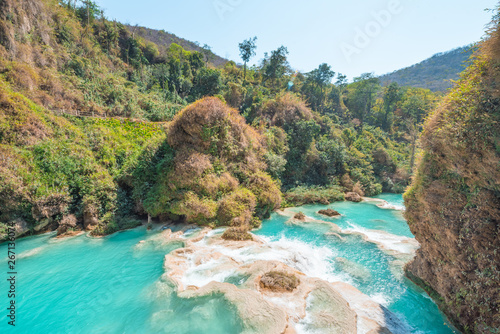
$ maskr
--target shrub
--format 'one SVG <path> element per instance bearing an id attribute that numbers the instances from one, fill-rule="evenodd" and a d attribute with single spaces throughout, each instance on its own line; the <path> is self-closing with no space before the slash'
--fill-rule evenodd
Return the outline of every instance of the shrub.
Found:
<path id="1" fill-rule="evenodd" d="M 271 212 L 280 207 L 282 199 L 281 192 L 276 183 L 270 176 L 263 172 L 259 170 L 257 173 L 250 175 L 246 183 L 247 188 L 251 190 L 256 196 L 257 200 L 257 215 L 262 218 L 268 218 Z"/>
<path id="2" fill-rule="evenodd" d="M 256 197 L 252 192 L 245 188 L 240 188 L 235 191 L 227 195 L 219 201 L 218 205 L 217 218 L 219 224 L 224 225 L 248 225 L 252 217 L 256 204 Z"/>
<path id="3" fill-rule="evenodd" d="M 225 231 L 221 237 L 226 240 L 240 241 L 251 240 L 253 239 L 252 235 L 248 232 L 247 228 L 243 227 L 230 227 Z"/>
<path id="4" fill-rule="evenodd" d="M 293 274 L 281 271 L 272 271 L 263 275 L 260 280 L 259 284 L 262 289 L 267 289 L 276 292 L 291 292 L 298 287 L 300 283 L 300 279 Z"/>
<path id="5" fill-rule="evenodd" d="M 178 201 L 172 205 L 171 212 L 175 214 L 185 216 L 188 222 L 202 225 L 206 225 L 210 223 L 215 219 L 217 211 L 217 203 L 214 201 L 207 198 L 201 198 L 193 192 L 187 192 L 182 200 Z"/>
<path id="6" fill-rule="evenodd" d="M 279 95 L 274 99 L 266 101 L 256 112 L 254 118 L 258 117 L 261 119 L 266 120 L 269 125 L 282 127 L 286 124 L 292 124 L 300 120 L 309 120 L 313 118 L 313 112 L 309 109 L 304 101 L 292 93 L 287 92 Z"/>

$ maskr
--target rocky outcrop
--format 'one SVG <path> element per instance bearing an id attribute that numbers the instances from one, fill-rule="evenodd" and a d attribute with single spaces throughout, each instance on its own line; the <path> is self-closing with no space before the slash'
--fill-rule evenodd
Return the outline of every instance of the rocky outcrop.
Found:
<path id="1" fill-rule="evenodd" d="M 416 257 L 406 268 L 407 276 L 425 289 L 452 321 L 466 333 L 496 333 L 500 327 L 500 153 L 497 146 L 500 141 L 500 94 L 498 90 L 500 83 L 500 38 L 498 29 L 492 31 L 492 37 L 483 44 L 471 65 L 443 103 L 426 123 L 422 139 L 423 153 L 412 185 L 405 195 L 406 215 L 411 230 L 421 245 Z"/>
<path id="2" fill-rule="evenodd" d="M 27 222 L 24 220 L 19 218 L 14 221 L 14 225 L 16 236 L 17 237 L 25 235 L 28 231 L 29 233 L 29 228 Z"/>
<path id="3" fill-rule="evenodd" d="M 222 294 L 229 302 L 235 306 L 243 324 L 243 333 L 282 334 L 296 333 L 296 325 L 307 326 L 311 331 L 325 333 L 391 333 L 386 320 L 391 313 L 355 288 L 345 283 L 331 283 L 317 278 L 313 278 L 279 261 L 271 260 L 248 259 L 249 254 L 254 254 L 257 258 L 266 257 L 266 252 L 273 253 L 271 246 L 260 240 L 255 235 L 253 241 L 227 241 L 206 229 L 191 237 L 184 237 L 181 232 L 174 233 L 164 232 L 153 240 L 167 242 L 184 241 L 185 247 L 176 250 L 165 256 L 163 281 L 176 287 L 178 296 L 182 298 L 193 298 L 218 294 Z M 154 241 L 150 240 L 139 243 L 138 248 Z M 239 282 L 232 285 L 228 282 Z"/>
<path id="4" fill-rule="evenodd" d="M 322 210 L 318 211 L 319 214 L 324 215 L 330 217 L 340 216 L 340 213 L 335 210 L 331 209 L 325 209 L 327 210 Z"/>
<path id="5" fill-rule="evenodd" d="M 361 202 L 362 200 L 362 198 L 358 193 L 354 192 L 349 192 L 345 194 L 345 200 L 355 202 Z"/>
<path id="6" fill-rule="evenodd" d="M 303 212 L 299 212 L 295 214 L 293 218 L 300 221 L 305 221 L 306 219 L 306 217 L 304 213 Z"/>
<path id="7" fill-rule="evenodd" d="M 64 234 L 70 230 L 72 230 L 76 228 L 77 224 L 77 219 L 75 215 L 68 215 L 64 217 L 63 218 L 59 224 L 57 231 L 58 236 Z"/>
<path id="8" fill-rule="evenodd" d="M 99 222 L 98 215 L 98 211 L 95 205 L 90 203 L 85 203 L 83 215 L 83 224 L 85 229 L 87 230 L 91 230 L 96 226 L 97 226 Z"/>

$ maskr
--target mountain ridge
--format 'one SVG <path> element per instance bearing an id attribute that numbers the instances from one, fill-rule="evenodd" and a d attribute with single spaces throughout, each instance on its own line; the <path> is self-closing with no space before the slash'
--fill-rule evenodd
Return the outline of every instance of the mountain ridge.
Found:
<path id="1" fill-rule="evenodd" d="M 475 48 L 473 44 L 456 48 L 449 51 L 437 53 L 430 57 L 416 64 L 379 76 L 383 85 L 387 85 L 392 82 L 396 82 L 401 86 L 408 86 L 420 88 L 427 88 L 434 92 L 441 91 L 445 91 L 453 86 L 452 81 L 459 80 L 459 75 L 466 67 L 467 63 Z"/>

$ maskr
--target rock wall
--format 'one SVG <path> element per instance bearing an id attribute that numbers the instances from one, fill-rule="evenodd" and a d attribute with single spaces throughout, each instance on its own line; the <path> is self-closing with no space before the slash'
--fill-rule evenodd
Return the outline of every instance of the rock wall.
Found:
<path id="1" fill-rule="evenodd" d="M 421 245 L 416 257 L 406 268 L 407 276 L 421 286 L 437 301 L 440 307 L 457 326 L 466 333 L 498 333 L 500 326 L 500 243 L 499 232 L 500 210 L 500 93 L 498 89 L 500 81 L 500 41 L 498 28 L 491 31 L 489 39 L 484 42 L 460 80 L 441 105 L 427 121 L 421 141 L 423 150 L 413 183 L 405 195 L 406 216 L 412 232 Z"/>

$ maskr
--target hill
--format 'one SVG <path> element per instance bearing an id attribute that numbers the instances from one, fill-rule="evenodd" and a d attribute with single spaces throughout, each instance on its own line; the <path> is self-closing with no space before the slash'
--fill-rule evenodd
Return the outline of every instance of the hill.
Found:
<path id="1" fill-rule="evenodd" d="M 383 85 L 395 82 L 402 86 L 408 86 L 420 88 L 425 88 L 435 92 L 440 91 L 444 91 L 452 87 L 451 80 L 458 80 L 461 72 L 465 69 L 466 63 L 472 54 L 474 47 L 469 45 L 452 50 L 448 52 L 439 53 L 424 61 L 406 68 L 398 70 L 394 72 L 380 76 L 380 79 Z"/>
<path id="2" fill-rule="evenodd" d="M 367 75 L 351 85 L 330 83 L 334 73 L 326 63 L 309 73 L 294 75 L 287 60 L 288 50 L 283 46 L 269 53 L 260 66 L 243 70 L 230 61 L 218 69 L 208 62 L 206 53 L 186 49 L 174 42 L 167 46 L 167 35 L 157 32 L 166 44 L 157 44 L 142 36 L 146 29 L 133 32 L 125 25 L 106 19 L 96 3 L 53 0 L 2 0 L 0 4 L 0 157 L 0 217 L 0 239 L 7 226 L 17 226 L 19 236 L 57 229 L 62 233 L 85 229 L 100 235 L 133 226 L 148 218 L 163 221 L 184 219 L 193 223 L 215 225 L 243 225 L 228 237 L 247 238 L 245 229 L 255 226 L 281 203 L 281 191 L 285 192 L 283 204 L 327 202 L 344 199 L 344 191 L 370 196 L 386 191 L 401 192 L 408 184 L 420 124 L 437 99 L 429 90 L 381 87 L 376 79 Z"/>
<path id="3" fill-rule="evenodd" d="M 199 43 L 190 41 L 163 30 L 159 30 L 151 29 L 146 27 L 138 26 L 125 25 L 132 34 L 151 42 L 155 43 L 158 47 L 160 54 L 166 54 L 170 46 L 175 43 L 181 46 L 188 51 L 195 51 L 203 53 L 208 51 L 209 53 L 210 63 L 217 67 L 220 67 L 226 64 L 228 60 L 219 56 L 204 48 Z"/>

